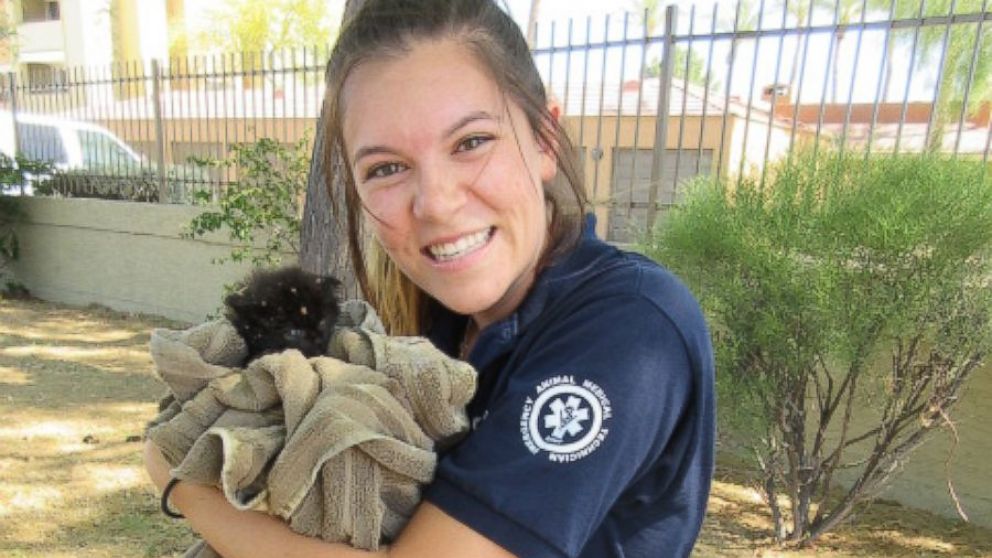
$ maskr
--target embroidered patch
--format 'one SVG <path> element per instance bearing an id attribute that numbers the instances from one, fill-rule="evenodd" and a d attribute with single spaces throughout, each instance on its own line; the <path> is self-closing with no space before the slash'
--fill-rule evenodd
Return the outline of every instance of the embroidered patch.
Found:
<path id="1" fill-rule="evenodd" d="M 545 451 L 550 461 L 564 463 L 576 461 L 589 455 L 603 443 L 609 431 L 605 424 L 612 416 L 610 401 L 603 390 L 592 381 L 585 380 L 580 383 L 571 375 L 560 375 L 546 379 L 535 387 L 536 395 L 525 400 L 520 422 L 520 429 L 525 446 L 534 454 Z"/>

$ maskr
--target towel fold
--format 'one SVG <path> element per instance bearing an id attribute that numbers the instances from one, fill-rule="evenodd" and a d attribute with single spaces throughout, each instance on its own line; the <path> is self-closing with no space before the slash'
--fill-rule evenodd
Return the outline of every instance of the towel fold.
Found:
<path id="1" fill-rule="evenodd" d="M 154 329 L 149 346 L 157 373 L 170 390 L 147 433 L 173 467 L 172 475 L 185 481 L 218 486 L 235 508 L 267 512 L 284 519 L 295 532 L 372 551 L 394 539 L 419 503 L 421 487 L 432 480 L 436 462 L 435 445 L 451 443 L 469 429 L 464 408 L 475 391 L 476 373 L 468 364 L 448 357 L 423 338 L 386 336 L 373 309 L 361 301 L 344 302 L 338 324 L 325 356 L 307 359 L 295 348 L 258 358 L 242 370 L 239 366 L 247 353 L 244 342 L 223 318 L 182 331 Z M 218 555 L 201 541 L 185 554 L 190 558 L 206 558 Z"/>

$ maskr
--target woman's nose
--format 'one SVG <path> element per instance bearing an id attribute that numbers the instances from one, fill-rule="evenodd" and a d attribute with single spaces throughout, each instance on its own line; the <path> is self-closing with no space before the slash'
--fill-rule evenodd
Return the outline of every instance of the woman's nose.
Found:
<path id="1" fill-rule="evenodd" d="M 419 178 L 413 206 L 414 215 L 419 219 L 430 221 L 443 221 L 449 219 L 466 202 L 466 187 L 455 173 L 441 165 L 438 166 L 422 166 L 419 170 Z"/>

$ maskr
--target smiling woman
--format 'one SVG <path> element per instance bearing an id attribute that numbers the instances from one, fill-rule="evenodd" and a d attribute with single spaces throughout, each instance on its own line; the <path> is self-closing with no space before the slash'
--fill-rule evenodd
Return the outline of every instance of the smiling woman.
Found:
<path id="1" fill-rule="evenodd" d="M 451 39 L 421 43 L 402 58 L 370 61 L 358 67 L 346 82 L 341 101 L 348 108 L 342 123 L 344 144 L 364 212 L 378 242 L 404 275 L 438 303 L 460 314 L 471 315 L 480 330 L 506 316 L 517 307 L 533 282 L 537 264 L 545 246 L 548 227 L 542 184 L 550 182 L 556 173 L 555 159 L 528 127 L 523 111 L 513 103 L 508 103 L 493 80 L 458 40 Z"/>
<path id="2" fill-rule="evenodd" d="M 478 388 L 467 409 L 473 431 L 457 445 L 441 450 L 435 476 L 411 521 L 383 555 L 401 557 L 555 557 L 688 556 L 700 529 L 713 466 L 714 415 L 712 354 L 707 329 L 694 298 L 676 278 L 650 260 L 612 248 L 595 237 L 594 219 L 584 217 L 585 199 L 568 138 L 558 124 L 559 108 L 548 100 L 520 29 L 492 0 L 369 0 L 343 28 L 330 61 L 326 102 L 328 153 L 341 153 L 350 251 L 363 294 L 384 318 L 391 333 L 424 335 L 446 354 L 467 360 L 478 372 Z M 369 556 L 365 552 L 296 535 L 271 516 L 236 512 L 214 488 L 179 482 L 171 499 L 203 537 L 224 556 Z M 156 447 L 145 448 L 150 475 L 161 489 L 169 480 L 168 467 Z"/>

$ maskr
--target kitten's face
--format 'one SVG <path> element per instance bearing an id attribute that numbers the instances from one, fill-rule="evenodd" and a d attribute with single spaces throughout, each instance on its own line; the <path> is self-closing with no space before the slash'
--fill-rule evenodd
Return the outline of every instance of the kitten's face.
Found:
<path id="1" fill-rule="evenodd" d="M 248 345 L 250 361 L 266 353 L 277 353 L 290 348 L 300 350 L 307 358 L 325 354 L 339 312 L 336 295 L 337 281 L 329 278 L 317 278 L 294 268 L 273 272 L 261 273 L 251 278 L 243 289 L 227 298 L 228 317 Z"/>

